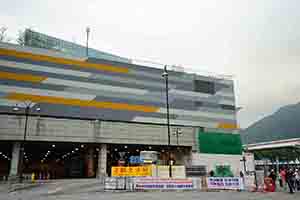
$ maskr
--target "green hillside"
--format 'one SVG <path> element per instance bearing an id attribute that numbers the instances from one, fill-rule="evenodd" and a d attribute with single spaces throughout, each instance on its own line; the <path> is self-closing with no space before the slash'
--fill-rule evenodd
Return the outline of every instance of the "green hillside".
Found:
<path id="1" fill-rule="evenodd" d="M 243 143 L 246 144 L 271 141 L 278 140 L 296 138 L 300 138 L 300 103 L 296 104 L 282 107 L 278 111 L 271 115 L 266 117 L 250 126 L 241 133 Z"/>

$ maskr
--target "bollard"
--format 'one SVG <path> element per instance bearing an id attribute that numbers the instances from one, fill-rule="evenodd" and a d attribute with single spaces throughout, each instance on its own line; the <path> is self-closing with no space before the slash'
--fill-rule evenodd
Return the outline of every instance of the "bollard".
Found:
<path id="1" fill-rule="evenodd" d="M 34 184 L 35 180 L 35 174 L 33 172 L 31 176 L 31 180 Z"/>

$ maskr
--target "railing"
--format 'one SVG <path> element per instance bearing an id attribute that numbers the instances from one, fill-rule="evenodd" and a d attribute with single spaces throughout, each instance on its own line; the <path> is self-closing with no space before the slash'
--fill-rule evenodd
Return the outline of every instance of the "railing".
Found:
<path id="1" fill-rule="evenodd" d="M 195 67 L 189 66 L 188 67 L 180 65 L 167 65 L 169 71 L 182 72 L 184 72 L 188 74 L 195 75 L 210 77 L 212 78 L 224 80 L 232 80 L 234 79 L 234 75 L 229 75 L 221 74 L 204 70 L 199 70 L 199 66 L 197 70 Z M 145 66 L 159 69 L 163 69 L 166 64 L 164 64 L 157 62 L 147 60 L 135 59 L 131 59 L 131 63 L 133 64 Z"/>

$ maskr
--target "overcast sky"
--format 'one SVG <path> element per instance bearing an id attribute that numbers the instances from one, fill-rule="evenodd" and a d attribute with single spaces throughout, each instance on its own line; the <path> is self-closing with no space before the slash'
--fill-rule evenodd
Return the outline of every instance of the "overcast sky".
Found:
<path id="1" fill-rule="evenodd" d="M 90 25 L 91 31 L 90 46 L 95 48 L 131 58 L 149 60 L 169 64 L 177 64 L 200 71 L 209 71 L 224 74 L 234 74 L 237 105 L 243 107 L 238 116 L 240 125 L 244 128 L 256 121 L 274 112 L 281 106 L 300 102 L 300 4 L 299 0 L 182 0 L 131 0 L 127 1 L 107 0 L 74 0 L 70 1 L 64 0 L 4 0 L 1 2 L 0 25 L 9 27 L 8 33 L 12 38 L 17 36 L 17 31 L 29 27 L 34 30 L 68 40 L 83 44 L 85 40 L 85 27 Z"/>

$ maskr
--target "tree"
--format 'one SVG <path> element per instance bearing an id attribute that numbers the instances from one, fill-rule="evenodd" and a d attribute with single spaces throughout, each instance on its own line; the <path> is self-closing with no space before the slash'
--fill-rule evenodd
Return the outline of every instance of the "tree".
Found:
<path id="1" fill-rule="evenodd" d="M 25 44 L 25 31 L 19 30 L 18 32 L 18 36 L 16 40 L 16 41 L 19 45 L 24 46 Z"/>
<path id="2" fill-rule="evenodd" d="M 10 40 L 7 35 L 6 33 L 8 29 L 9 28 L 2 26 L 4 27 L 0 27 L 0 42 L 9 42 Z"/>

